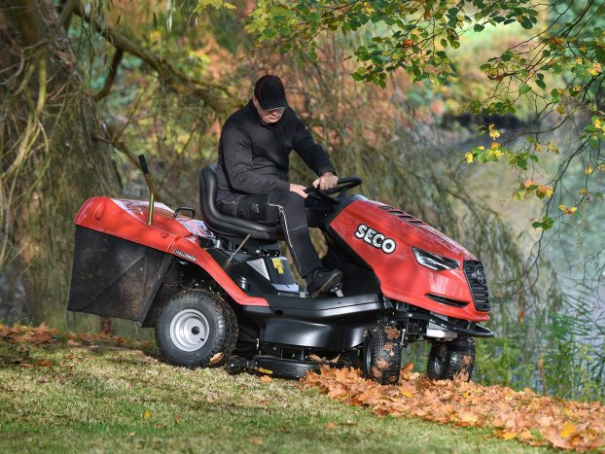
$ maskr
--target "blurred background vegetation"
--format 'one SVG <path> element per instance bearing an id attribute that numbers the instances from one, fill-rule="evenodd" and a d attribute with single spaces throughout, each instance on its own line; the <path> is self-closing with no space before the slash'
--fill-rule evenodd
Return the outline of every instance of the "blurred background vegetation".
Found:
<path id="1" fill-rule="evenodd" d="M 605 293 L 603 289 L 603 208 L 593 206 L 578 216 L 565 217 L 548 232 L 530 226 L 543 215 L 545 200 L 512 196 L 526 185 L 527 173 L 502 161 L 476 166 L 464 161 L 465 153 L 474 147 L 490 147 L 491 140 L 484 132 L 493 123 L 510 149 L 527 147 L 527 137 L 538 137 L 538 127 L 558 123 L 554 113 L 545 120 L 536 115 L 548 103 L 539 97 L 519 99 L 514 115 L 469 114 L 468 104 L 489 97 L 499 85 L 478 66 L 537 34 L 514 22 L 505 28 L 490 26 L 479 32 L 471 30 L 460 37 L 461 46 L 449 53 L 459 75 L 441 84 L 415 80 L 403 71 L 390 72 L 384 86 L 352 80 L 357 63 L 350 57 L 360 44 L 381 33 L 381 23 L 369 24 L 347 33 L 317 35 L 311 47 L 298 47 L 281 54 L 271 44 L 259 44 L 244 28 L 257 4 L 251 0 L 233 0 L 234 8 L 212 7 L 195 12 L 196 4 L 160 1 L 138 2 L 38 2 L 51 29 L 59 16 L 48 9 L 74 10 L 62 18 L 62 36 L 73 52 L 65 57 L 78 80 L 71 91 L 94 101 L 93 137 L 105 146 L 101 152 L 81 150 L 83 164 L 67 165 L 72 156 L 53 137 L 33 147 L 20 176 L 10 172 L 18 149 L 16 112 L 25 104 L 19 96 L 9 96 L 20 59 L 13 41 L 11 11 L 18 2 L 2 1 L 0 44 L 14 56 L 1 59 L 2 121 L 0 140 L 3 167 L 0 271 L 0 320 L 6 323 L 46 323 L 75 331 L 98 330 L 98 318 L 66 312 L 73 230 L 70 222 L 86 197 L 98 194 L 145 199 L 148 191 L 135 156 L 144 152 L 150 162 L 160 200 L 171 206 L 198 206 L 198 170 L 216 161 L 221 124 L 229 114 L 249 100 L 253 83 L 261 74 L 276 73 L 285 81 L 290 103 L 333 159 L 340 175 L 357 175 L 365 181 L 360 191 L 368 197 L 402 208 L 460 242 L 482 260 L 489 276 L 493 320 L 487 325 L 498 334 L 495 339 L 478 342 L 478 363 L 474 379 L 483 383 L 499 383 L 569 398 L 605 400 Z M 540 140 L 554 143 L 560 151 L 540 171 L 556 172 L 569 156 L 590 116 L 580 109 L 564 126 L 539 134 Z M 586 185 L 586 162 L 571 161 L 561 182 L 562 194 L 576 194 Z M 314 177 L 295 155 L 290 179 L 307 185 Z M 132 323 L 120 321 L 112 326 L 115 332 L 132 336 L 150 337 Z M 422 345 L 412 347 L 405 358 L 424 370 Z M 545 28 L 559 16 L 541 13 L 539 27 Z M 596 180 L 597 192 L 604 190 L 602 173 Z M 585 26 L 598 30 L 600 18 Z M 125 52 L 116 51 L 115 42 L 124 44 Z M 75 98 L 61 102 L 73 109 Z M 552 84 L 566 76 L 551 75 Z M 54 99 L 49 99 L 45 107 L 52 110 Z M 313 238 L 321 250 L 322 238 Z"/>

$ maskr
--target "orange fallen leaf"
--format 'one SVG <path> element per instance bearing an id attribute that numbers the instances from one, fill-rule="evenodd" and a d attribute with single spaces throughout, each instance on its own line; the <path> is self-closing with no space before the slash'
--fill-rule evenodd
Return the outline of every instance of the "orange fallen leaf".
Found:
<path id="1" fill-rule="evenodd" d="M 212 357 L 210 360 L 210 365 L 214 365 L 219 363 L 224 359 L 225 355 L 224 353 L 220 352 L 212 356 Z"/>
<path id="2" fill-rule="evenodd" d="M 319 373 L 309 373 L 301 382 L 302 386 L 318 388 L 330 397 L 343 402 L 369 407 L 377 415 L 399 417 L 411 416 L 446 424 L 492 428 L 496 429 L 496 434 L 506 440 L 514 439 L 533 446 L 550 446 L 581 451 L 591 450 L 603 451 L 605 447 L 605 405 L 598 402 L 587 403 L 568 401 L 541 396 L 528 389 L 517 391 L 500 385 L 484 386 L 461 380 L 448 380 L 434 381 L 419 373 L 410 373 L 407 378 L 404 373 L 409 366 L 405 365 L 401 372 L 399 386 L 380 385 L 374 381 L 361 377 L 360 371 L 355 369 L 331 369 L 322 367 Z"/>
<path id="3" fill-rule="evenodd" d="M 409 375 L 413 368 L 415 363 L 409 362 L 405 364 L 401 371 L 401 374 L 405 376 Z"/>
<path id="4" fill-rule="evenodd" d="M 271 377 L 267 375 L 264 375 L 260 377 L 260 380 L 265 383 L 268 383 L 272 381 L 272 379 Z"/>
<path id="5" fill-rule="evenodd" d="M 388 339 L 390 340 L 397 339 L 400 335 L 401 334 L 400 330 L 395 327 L 391 326 L 386 326 L 384 329 L 385 334 L 386 334 Z"/>

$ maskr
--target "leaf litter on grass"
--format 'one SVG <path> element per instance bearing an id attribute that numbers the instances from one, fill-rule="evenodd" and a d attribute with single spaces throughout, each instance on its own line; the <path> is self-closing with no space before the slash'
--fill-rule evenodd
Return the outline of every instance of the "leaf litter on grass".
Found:
<path id="1" fill-rule="evenodd" d="M 364 379 L 358 369 L 335 369 L 324 363 L 319 374 L 311 373 L 301 380 L 304 386 L 318 388 L 331 398 L 356 405 L 371 407 L 375 414 L 382 416 L 391 415 L 395 417 L 412 416 L 439 423 L 488 428 L 493 428 L 496 435 L 506 440 L 515 439 L 533 446 L 548 446 L 579 451 L 595 450 L 605 453 L 605 407 L 597 402 L 583 403 L 540 396 L 529 390 L 517 391 L 501 386 L 483 386 L 460 379 L 452 381 L 431 381 L 424 375 L 412 372 L 413 365 L 409 363 L 401 371 L 399 385 L 381 385 L 371 380 Z M 0 323 L 0 339 L 21 346 L 25 358 L 12 358 L 10 361 L 23 367 L 55 367 L 52 360 L 29 358 L 27 343 L 38 345 L 43 344 L 63 343 L 72 346 L 110 345 L 120 349 L 126 346 L 146 346 L 148 342 L 131 341 L 120 337 L 97 334 L 62 333 L 43 324 L 37 327 L 19 325 L 7 326 Z M 269 376 L 258 380 L 266 385 L 272 381 Z M 181 416 L 174 415 L 174 424 L 181 423 Z M 142 417 L 151 419 L 151 412 L 147 409 Z M 332 429 L 329 422 L 325 429 Z"/>
<path id="2" fill-rule="evenodd" d="M 134 340 L 130 340 L 120 336 L 113 336 L 103 333 L 91 334 L 67 332 L 69 333 L 60 333 L 58 329 L 50 328 L 44 322 L 36 327 L 31 327 L 18 324 L 11 326 L 5 325 L 0 323 L 0 340 L 3 340 L 14 343 L 33 343 L 37 345 L 50 343 L 58 341 L 64 341 L 67 345 L 77 347 L 92 344 L 104 344 L 118 346 L 146 346 L 149 342 L 142 342 Z"/>
<path id="3" fill-rule="evenodd" d="M 355 405 L 371 407 L 376 415 L 398 417 L 411 416 L 444 424 L 489 428 L 493 428 L 496 435 L 505 439 L 515 439 L 533 446 L 547 446 L 578 451 L 598 450 L 605 453 L 605 407 L 597 402 L 585 403 L 541 396 L 528 389 L 517 391 L 501 386 L 483 386 L 463 379 L 434 381 L 419 373 L 412 373 L 412 364 L 407 364 L 401 371 L 399 385 L 381 385 L 374 381 L 362 377 L 358 369 L 351 368 L 337 369 L 324 364 L 319 373 L 310 373 L 302 380 L 303 386 L 317 388 L 334 399 Z"/>

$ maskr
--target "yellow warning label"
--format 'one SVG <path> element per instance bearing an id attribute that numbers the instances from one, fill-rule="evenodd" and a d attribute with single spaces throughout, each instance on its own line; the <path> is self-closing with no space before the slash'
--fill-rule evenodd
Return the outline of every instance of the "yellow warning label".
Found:
<path id="1" fill-rule="evenodd" d="M 272 261 L 274 267 L 278 272 L 280 274 L 284 274 L 284 268 L 282 260 L 279 258 L 273 258 Z"/>

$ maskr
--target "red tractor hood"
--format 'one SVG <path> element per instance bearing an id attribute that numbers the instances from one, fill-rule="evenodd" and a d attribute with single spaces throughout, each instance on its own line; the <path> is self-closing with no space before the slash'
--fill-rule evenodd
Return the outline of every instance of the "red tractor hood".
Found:
<path id="1" fill-rule="evenodd" d="M 349 204 L 330 222 L 329 229 L 339 237 L 367 264 L 373 269 L 381 284 L 381 291 L 389 298 L 411 304 L 452 317 L 475 321 L 489 320 L 487 312 L 476 310 L 471 291 L 463 269 L 465 262 L 477 260 L 468 250 L 439 231 L 408 214 L 402 211 L 381 203 L 358 199 Z M 455 269 L 436 271 L 419 264 L 414 255 L 413 247 L 459 262 L 459 267 Z M 438 303 L 426 295 L 431 295 L 451 301 L 461 307 Z"/>

